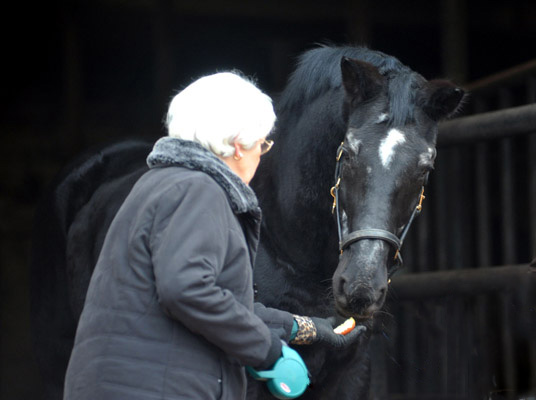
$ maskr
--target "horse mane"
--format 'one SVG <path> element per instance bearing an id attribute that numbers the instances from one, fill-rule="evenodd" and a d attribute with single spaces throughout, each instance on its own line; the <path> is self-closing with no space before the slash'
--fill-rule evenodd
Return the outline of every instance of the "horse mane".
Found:
<path id="1" fill-rule="evenodd" d="M 380 73 L 388 78 L 389 86 L 388 92 L 390 109 L 389 113 L 391 125 L 399 125 L 404 124 L 413 119 L 413 109 L 415 98 L 415 88 L 422 84 L 424 78 L 403 64 L 395 57 L 363 47 L 335 46 L 321 45 L 302 54 L 298 59 L 297 67 L 290 76 L 286 86 L 279 99 L 277 107 L 278 117 L 290 112 L 294 113 L 305 107 L 323 94 L 331 90 L 340 88 L 342 84 L 340 65 L 341 58 L 345 56 L 367 62 L 377 67 Z"/>

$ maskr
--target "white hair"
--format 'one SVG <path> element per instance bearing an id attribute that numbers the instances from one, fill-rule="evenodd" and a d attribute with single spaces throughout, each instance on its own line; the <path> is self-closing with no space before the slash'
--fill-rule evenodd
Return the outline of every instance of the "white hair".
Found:
<path id="1" fill-rule="evenodd" d="M 176 95 L 171 102 L 168 111 L 166 122 L 169 136 L 197 142 L 217 155 L 227 157 L 233 155 L 235 141 L 247 149 L 253 147 L 256 142 L 269 134 L 273 127 L 276 119 L 271 98 L 256 87 L 253 83 L 233 72 L 223 72 L 203 77 L 194 82 Z"/>

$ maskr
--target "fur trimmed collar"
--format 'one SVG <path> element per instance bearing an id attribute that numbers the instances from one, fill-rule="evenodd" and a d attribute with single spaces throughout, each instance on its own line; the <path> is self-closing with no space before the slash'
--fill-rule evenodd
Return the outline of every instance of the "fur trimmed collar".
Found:
<path id="1" fill-rule="evenodd" d="M 197 170 L 205 173 L 212 177 L 224 190 L 229 198 L 232 210 L 236 214 L 247 213 L 260 214 L 260 210 L 256 196 L 252 189 L 247 185 L 219 158 L 196 142 L 169 137 L 163 137 L 156 142 L 151 152 L 147 158 L 147 163 L 150 168 L 154 168 L 172 166 L 180 166 L 193 170 Z"/>

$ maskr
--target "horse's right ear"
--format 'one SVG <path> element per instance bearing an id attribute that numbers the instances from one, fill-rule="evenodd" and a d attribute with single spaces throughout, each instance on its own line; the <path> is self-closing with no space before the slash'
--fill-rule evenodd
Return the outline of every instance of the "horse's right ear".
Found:
<path id="1" fill-rule="evenodd" d="M 366 62 L 348 58 L 344 56 L 341 60 L 341 65 L 342 81 L 345 89 L 348 94 L 353 100 L 364 101 L 372 98 L 380 92 L 384 78 L 372 64 Z"/>

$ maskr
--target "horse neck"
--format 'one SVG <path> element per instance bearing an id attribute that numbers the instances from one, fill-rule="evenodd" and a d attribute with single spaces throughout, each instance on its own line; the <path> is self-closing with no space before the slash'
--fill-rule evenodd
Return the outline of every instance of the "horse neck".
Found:
<path id="1" fill-rule="evenodd" d="M 336 262 L 337 246 L 336 226 L 331 211 L 332 198 L 329 194 L 329 189 L 334 183 L 335 153 L 345 134 L 346 127 L 340 106 L 342 101 L 339 96 L 331 95 L 306 108 L 300 113 L 284 110 L 278 114 L 278 133 L 274 140 L 279 144 L 272 155 L 261 162 L 259 180 L 256 185 L 263 214 L 263 235 L 268 235 L 274 251 L 277 255 L 282 255 L 297 268 L 304 267 L 310 274 L 311 268 L 319 270 Z"/>

